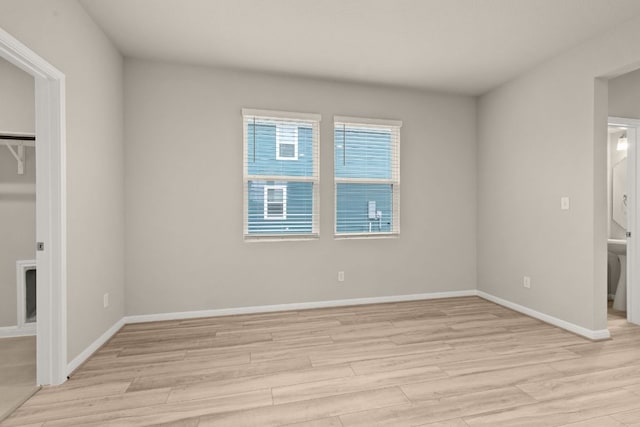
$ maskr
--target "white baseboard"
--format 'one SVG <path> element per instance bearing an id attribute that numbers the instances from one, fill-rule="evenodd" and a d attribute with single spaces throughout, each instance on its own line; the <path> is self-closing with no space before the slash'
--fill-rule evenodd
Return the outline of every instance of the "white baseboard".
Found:
<path id="1" fill-rule="evenodd" d="M 357 305 L 422 300 L 460 297 L 477 296 L 545 322 L 593 340 L 599 340 L 611 338 L 608 329 L 600 330 L 591 330 L 517 304 L 478 290 L 470 290 L 390 296 L 321 301 L 313 302 L 283 304 L 194 311 L 125 316 L 117 322 L 68 364 L 67 369 L 68 375 L 76 369 L 115 334 L 120 328 L 126 324 L 172 320 L 176 320 L 244 314 L 262 313 Z M 0 337 L 2 337 L 3 330 L 18 329 L 14 328 L 0 328 Z"/>
<path id="2" fill-rule="evenodd" d="M 207 310 L 139 315 L 126 316 L 124 319 L 125 324 L 172 320 L 177 320 L 208 317 L 213 317 L 242 314 L 248 314 L 299 310 L 332 307 L 383 303 L 446 298 L 473 296 L 477 296 L 477 290 L 468 290 L 404 295 L 335 300 L 312 302 L 257 306 Z"/>
<path id="3" fill-rule="evenodd" d="M 5 327 L 0 327 L 0 338 L 16 337 L 29 336 L 35 336 L 36 334 L 37 328 L 35 324 L 29 324 L 22 327 L 15 326 Z"/>
<path id="4" fill-rule="evenodd" d="M 610 333 L 608 329 L 598 330 L 592 330 L 577 325 L 517 304 L 478 290 L 477 293 L 478 296 L 487 300 L 527 315 L 584 337 L 593 340 L 601 340 L 610 338 Z"/>
<path id="5" fill-rule="evenodd" d="M 68 376 L 90 357 L 116 333 L 126 324 L 168 320 L 176 320 L 206 317 L 213 317 L 238 314 L 245 314 L 284 311 L 330 307 L 406 301 L 471 296 L 476 296 L 476 290 L 459 291 L 379 297 L 300 303 L 246 307 L 183 312 L 166 313 L 146 315 L 125 316 L 117 322 L 70 362 L 67 366 L 67 374 Z"/>
<path id="6" fill-rule="evenodd" d="M 116 333 L 125 325 L 124 318 L 122 318 L 113 325 L 83 351 L 70 362 L 67 364 L 67 376 L 71 374 L 75 370 L 90 357 Z"/>

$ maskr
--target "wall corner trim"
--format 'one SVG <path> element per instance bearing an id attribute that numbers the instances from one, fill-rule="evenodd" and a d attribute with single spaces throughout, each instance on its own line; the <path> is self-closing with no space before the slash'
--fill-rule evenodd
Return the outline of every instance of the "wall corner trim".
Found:
<path id="1" fill-rule="evenodd" d="M 521 313 L 568 331 L 592 340 L 603 340 L 608 339 L 611 337 L 609 329 L 595 330 L 591 330 L 563 320 L 537 311 L 529 308 L 503 299 L 479 290 L 478 289 L 477 295 L 482 298 L 497 304 Z"/>
<path id="2" fill-rule="evenodd" d="M 67 365 L 67 376 L 69 376 L 85 362 L 102 346 L 125 325 L 125 319 L 121 318 L 77 356 Z"/>

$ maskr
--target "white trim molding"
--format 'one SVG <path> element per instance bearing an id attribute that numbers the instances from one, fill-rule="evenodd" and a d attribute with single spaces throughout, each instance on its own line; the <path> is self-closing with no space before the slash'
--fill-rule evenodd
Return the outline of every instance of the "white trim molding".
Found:
<path id="1" fill-rule="evenodd" d="M 334 115 L 334 123 L 339 122 L 349 124 L 365 125 L 369 125 L 383 127 L 390 127 L 401 128 L 404 123 L 400 120 L 379 119 L 373 118 L 365 118 L 346 116 Z"/>
<path id="2" fill-rule="evenodd" d="M 610 333 L 608 329 L 598 330 L 591 330 L 563 320 L 537 311 L 529 308 L 503 299 L 479 290 L 478 289 L 477 295 L 482 298 L 531 317 L 535 318 L 544 322 L 592 340 L 604 340 L 610 338 Z"/>
<path id="3" fill-rule="evenodd" d="M 591 330 L 534 310 L 475 289 L 467 290 L 388 296 L 296 303 L 217 309 L 182 312 L 163 313 L 125 316 L 112 326 L 67 365 L 66 371 L 68 376 L 78 368 L 126 324 L 131 324 L 172 320 L 178 320 L 246 314 L 250 314 L 302 310 L 310 309 L 385 303 L 450 298 L 477 296 L 486 300 L 560 328 L 592 340 L 602 340 L 610 338 L 610 333 L 608 329 L 600 330 Z M 12 328 L 0 328 L 0 337 L 4 329 L 8 330 Z"/>
<path id="4" fill-rule="evenodd" d="M 38 148 L 36 152 L 36 240 L 43 243 L 44 249 L 35 253 L 38 272 L 38 286 L 37 301 L 39 324 L 37 331 L 37 384 L 61 384 L 66 380 L 67 350 L 66 273 L 66 153 L 65 142 L 66 138 L 65 117 L 65 75 L 21 42 L 0 28 L 0 56 L 35 78 L 35 125 Z"/>
<path id="5" fill-rule="evenodd" d="M 30 324 L 23 327 L 12 326 L 4 327 L 0 327 L 0 339 L 5 338 L 14 337 L 35 336 L 37 331 L 35 324 Z"/>
<path id="6" fill-rule="evenodd" d="M 122 318 L 113 325 L 70 362 L 68 364 L 66 370 L 66 376 L 70 375 L 87 360 L 122 328 L 125 324 L 125 318 Z"/>
<path id="7" fill-rule="evenodd" d="M 191 319 L 196 318 L 225 316 L 229 315 L 263 313 L 332 307 L 408 301 L 475 296 L 476 290 L 458 291 L 376 297 L 301 303 L 297 303 L 231 308 L 183 312 L 161 313 L 157 314 L 125 316 L 113 325 L 69 363 L 66 368 L 66 375 L 69 376 L 94 354 L 97 350 L 112 338 L 124 325 L 157 321 Z M 12 328 L 0 328 L 0 338 L 4 329 Z"/>
<path id="8" fill-rule="evenodd" d="M 286 111 L 270 110 L 258 109 L 246 108 L 242 108 L 242 116 L 259 116 L 262 118 L 285 119 L 306 120 L 314 122 L 321 122 L 321 114 L 313 113 L 291 112 Z"/>
<path id="9" fill-rule="evenodd" d="M 156 314 L 125 316 L 125 324 L 172 320 L 177 320 L 208 317 L 213 317 L 242 314 L 249 314 L 300 310 L 333 307 L 409 301 L 473 296 L 477 295 L 476 290 L 465 290 L 461 291 L 456 291 L 390 296 L 360 298 L 339 300 L 333 300 L 313 302 L 295 303 L 282 304 L 207 310 L 183 312 L 161 313 Z"/>

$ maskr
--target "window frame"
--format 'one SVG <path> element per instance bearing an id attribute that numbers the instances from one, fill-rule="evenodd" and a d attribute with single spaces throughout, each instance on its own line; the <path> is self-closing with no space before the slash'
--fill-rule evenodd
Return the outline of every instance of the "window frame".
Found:
<path id="1" fill-rule="evenodd" d="M 257 241 L 306 240 L 311 240 L 319 238 L 320 230 L 320 156 L 319 148 L 321 115 L 313 113 L 289 112 L 283 111 L 242 108 L 243 146 L 243 239 L 248 242 Z M 276 154 L 280 154 L 277 144 L 277 122 L 288 124 L 299 124 L 298 129 L 301 125 L 311 127 L 312 147 L 312 174 L 303 176 L 289 175 L 249 175 L 249 140 L 250 136 L 248 123 L 251 117 L 256 124 L 263 121 L 276 123 L 276 143 L 277 149 Z M 276 182 L 264 186 L 282 186 L 286 187 L 293 182 L 312 183 L 312 191 L 311 232 L 289 233 L 280 232 L 268 233 L 250 233 L 249 212 L 249 184 L 254 181 Z M 296 158 L 300 159 L 297 143 L 296 145 Z M 272 217 L 275 221 L 284 219 L 277 219 Z M 289 203 L 285 198 L 285 203 Z"/>
<path id="2" fill-rule="evenodd" d="M 363 238 L 396 238 L 400 236 L 400 153 L 402 121 L 396 120 L 378 119 L 342 116 L 334 116 L 333 125 L 333 142 L 334 170 L 333 176 L 334 182 L 334 239 Z M 357 128 L 376 130 L 384 129 L 391 131 L 391 175 L 390 179 L 382 178 L 345 178 L 336 176 L 335 157 L 336 144 L 340 141 L 335 140 L 336 129 L 339 124 L 345 125 L 344 129 Z M 392 218 L 391 231 L 385 232 L 338 232 L 338 185 L 343 183 L 364 184 L 388 184 L 392 186 Z"/>
<path id="3" fill-rule="evenodd" d="M 263 213 L 263 218 L 266 220 L 287 220 L 287 185 L 279 184 L 273 185 L 264 185 L 264 197 L 263 204 L 264 208 Z M 269 202 L 268 198 L 268 194 L 269 190 L 282 190 L 282 203 L 273 202 Z M 274 216 L 269 214 L 269 204 L 282 204 L 282 214 L 278 216 Z"/>

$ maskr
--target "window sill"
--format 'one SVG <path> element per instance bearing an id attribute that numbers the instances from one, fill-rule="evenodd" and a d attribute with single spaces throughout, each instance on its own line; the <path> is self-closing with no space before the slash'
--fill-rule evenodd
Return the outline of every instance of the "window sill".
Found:
<path id="1" fill-rule="evenodd" d="M 320 237 L 318 233 L 314 233 L 312 234 L 299 234 L 277 235 L 244 235 L 244 241 L 249 243 L 254 242 L 267 242 L 290 241 L 307 241 L 316 240 Z"/>
<path id="2" fill-rule="evenodd" d="M 342 234 L 334 234 L 334 240 L 351 239 L 392 239 L 401 237 L 399 233 L 346 233 Z"/>

